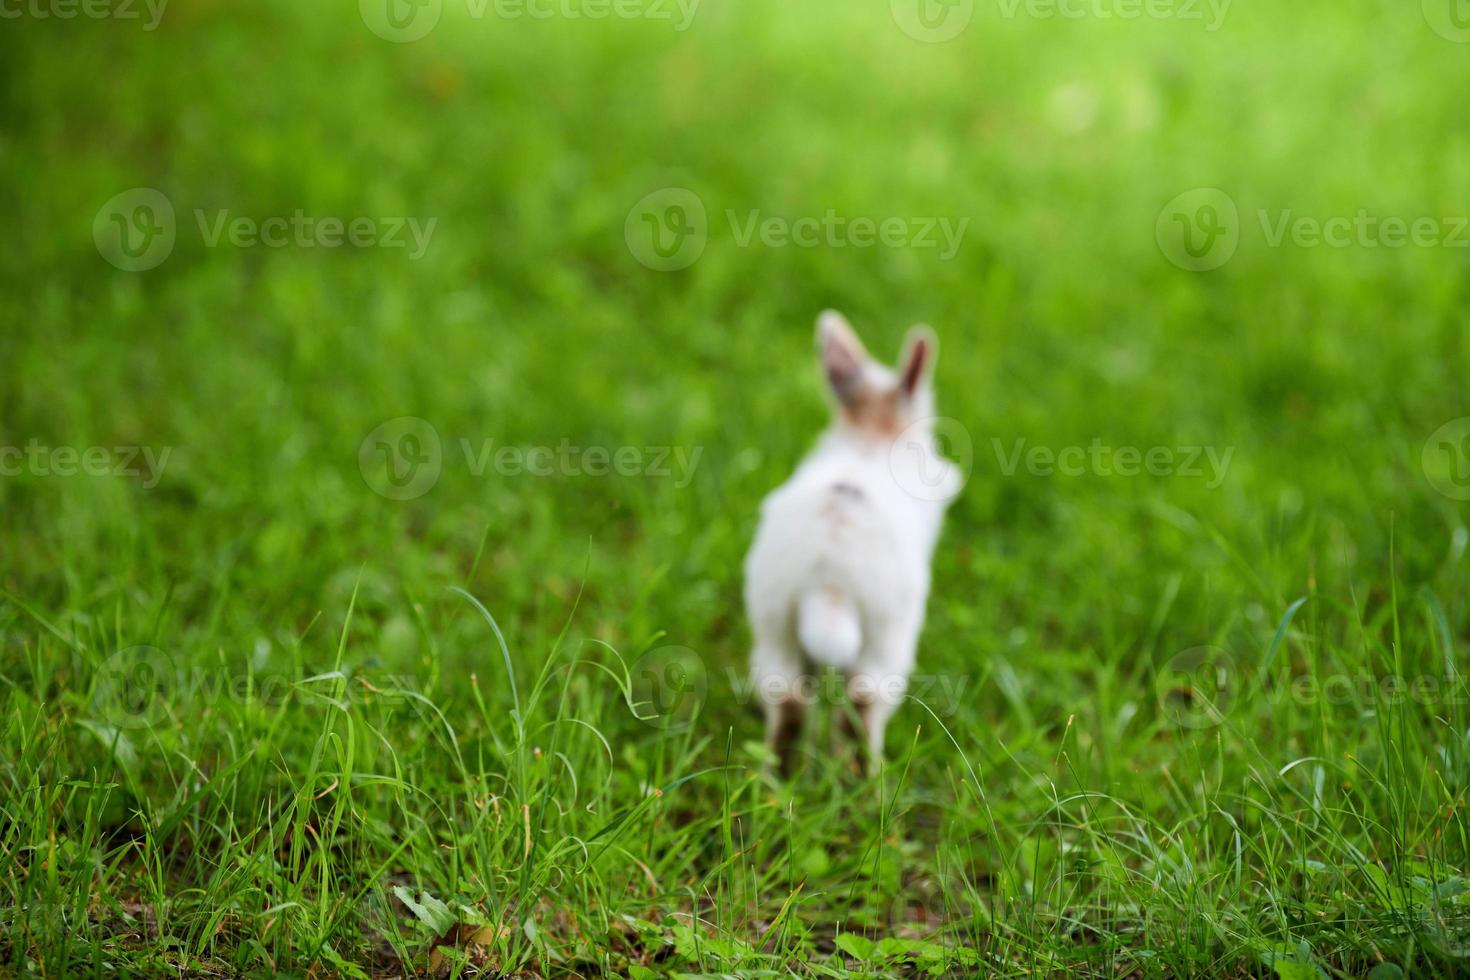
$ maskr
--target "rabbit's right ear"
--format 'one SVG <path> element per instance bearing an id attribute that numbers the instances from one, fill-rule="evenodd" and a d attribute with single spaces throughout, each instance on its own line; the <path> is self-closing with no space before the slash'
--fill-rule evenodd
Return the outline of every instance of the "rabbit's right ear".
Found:
<path id="1" fill-rule="evenodd" d="M 860 387 L 868 357 L 866 349 L 846 319 L 837 311 L 825 310 L 819 316 L 817 322 L 817 340 L 823 367 L 829 383 L 839 399 L 845 401 L 855 395 Z"/>

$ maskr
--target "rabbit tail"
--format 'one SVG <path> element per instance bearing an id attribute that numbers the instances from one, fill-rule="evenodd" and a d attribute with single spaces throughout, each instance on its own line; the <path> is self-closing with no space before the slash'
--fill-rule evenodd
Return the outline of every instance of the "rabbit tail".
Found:
<path id="1" fill-rule="evenodd" d="M 841 669 L 851 667 L 856 663 L 862 644 L 862 630 L 858 610 L 852 601 L 841 593 L 830 588 L 818 588 L 805 593 L 799 602 L 797 617 L 797 634 L 802 648 L 811 659 L 821 664 Z"/>

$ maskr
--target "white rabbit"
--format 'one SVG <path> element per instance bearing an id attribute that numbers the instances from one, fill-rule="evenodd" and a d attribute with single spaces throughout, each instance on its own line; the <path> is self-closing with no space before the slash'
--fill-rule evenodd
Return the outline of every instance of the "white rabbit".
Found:
<path id="1" fill-rule="evenodd" d="M 963 483 L 960 469 L 939 455 L 934 440 L 932 374 L 938 343 L 927 326 L 910 330 L 897 374 L 872 360 L 845 318 L 828 310 L 818 317 L 817 336 L 821 362 L 836 401 L 834 422 L 790 478 L 763 501 L 760 524 L 745 564 L 745 600 L 754 638 L 751 666 L 754 690 L 764 704 L 768 738 L 788 776 L 792 772 L 796 744 L 814 687 L 812 672 L 826 665 L 840 670 L 868 743 L 859 756 L 873 762 L 881 757 L 885 726 L 903 697 L 914 663 L 930 582 L 930 562 L 946 507 Z"/>

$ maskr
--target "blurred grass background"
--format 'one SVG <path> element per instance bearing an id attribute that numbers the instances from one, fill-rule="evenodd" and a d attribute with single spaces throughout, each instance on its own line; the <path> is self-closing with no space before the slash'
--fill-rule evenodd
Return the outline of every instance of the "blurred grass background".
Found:
<path id="1" fill-rule="evenodd" d="M 440 927 L 413 934 L 388 886 L 409 881 L 492 922 L 490 965 L 509 970 L 832 969 L 891 954 L 833 945 L 831 932 L 943 937 L 998 970 L 1248 974 L 1266 955 L 1356 975 L 1381 959 L 1454 972 L 1438 888 L 1463 868 L 1464 705 L 1295 704 L 1236 695 L 1222 728 L 1179 733 L 1155 699 L 1157 671 L 1178 651 L 1209 644 L 1277 677 L 1456 675 L 1465 635 L 1465 504 L 1438 493 L 1419 464 L 1425 439 L 1467 410 L 1467 248 L 1272 247 L 1260 223 L 1293 215 L 1454 219 L 1470 212 L 1470 148 L 1460 88 L 1469 55 L 1414 4 L 1232 3 L 1213 32 L 1208 17 L 1047 17 L 984 2 L 953 41 L 916 41 L 889 3 L 699 3 L 691 19 L 481 16 L 454 0 L 422 40 L 388 43 L 353 5 L 172 0 L 158 23 L 19 15 L 0 28 L 7 249 L 0 253 L 0 445 L 172 447 L 159 480 L 21 474 L 0 479 L 6 739 L 7 958 L 50 973 L 122 959 L 140 969 L 423 969 Z M 788 473 L 826 418 L 810 343 L 816 310 L 842 308 L 885 359 L 920 319 L 940 332 L 939 406 L 973 437 L 975 467 L 941 543 L 920 669 L 968 681 L 942 728 L 908 707 L 890 729 L 891 755 L 912 760 L 881 804 L 826 759 L 792 796 L 759 773 L 758 723 L 730 691 L 746 657 L 739 570 L 762 496 Z M 442 715 L 395 704 L 221 703 L 180 688 L 163 723 L 120 740 L 96 715 L 99 666 L 139 643 L 159 648 L 182 674 L 334 676 L 338 701 L 377 675 L 407 679 Z M 236 216 L 411 217 L 437 223 L 422 259 L 404 249 L 207 246 L 195 212 Z M 968 218 L 961 250 L 741 245 L 726 215 Z M 617 662 L 592 639 L 633 660 L 660 643 L 690 647 L 708 669 L 709 698 L 692 729 L 674 738 L 634 721 L 611 678 L 570 658 Z M 456 445 L 680 447 L 702 451 L 693 479 L 472 474 Z M 1234 446 L 1227 478 L 1005 475 L 994 446 Z M 1161 207 L 1195 187 L 1221 188 L 1239 207 L 1239 248 L 1221 269 L 1193 274 L 1168 262 L 1154 234 Z M 401 502 L 374 493 L 357 465 L 368 432 L 400 415 L 428 419 L 445 443 L 444 474 L 425 496 Z M 104 262 L 91 238 L 99 207 L 134 186 L 162 191 L 177 213 L 177 245 L 157 269 L 127 273 Z M 630 208 L 666 186 L 692 190 L 709 213 L 708 243 L 689 269 L 661 273 L 641 265 L 623 237 Z M 544 669 L 543 720 L 577 717 L 606 740 L 567 733 L 561 772 L 517 717 L 488 626 L 449 585 L 479 596 L 505 631 L 524 694 Z M 635 805 L 639 830 L 595 860 L 556 845 L 534 862 L 483 795 L 487 785 L 563 845 Z M 701 948 L 687 917 L 703 908 L 730 951 Z M 1116 842 L 1148 825 L 1159 851 L 1119 856 Z M 938 912 L 910 893 L 948 881 L 955 903 Z M 1141 822 L 1126 834 L 1076 800 Z M 645 791 L 716 766 L 659 801 Z M 1318 596 L 1280 633 L 1289 605 Z M 302 843 L 331 825 L 331 848 Z"/>

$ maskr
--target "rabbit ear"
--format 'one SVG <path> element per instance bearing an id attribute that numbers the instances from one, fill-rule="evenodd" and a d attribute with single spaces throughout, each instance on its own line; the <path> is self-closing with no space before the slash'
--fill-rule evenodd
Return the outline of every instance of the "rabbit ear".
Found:
<path id="1" fill-rule="evenodd" d="M 928 385 L 932 377 L 933 366 L 937 356 L 938 339 L 930 327 L 920 324 L 911 328 L 908 333 L 901 358 L 901 386 L 906 397 L 912 397 L 920 388 Z"/>
<path id="2" fill-rule="evenodd" d="M 868 354 L 861 341 L 845 318 L 834 310 L 827 310 L 820 314 L 817 322 L 818 344 L 824 370 L 830 384 L 839 398 L 845 401 L 858 391 L 868 358 Z"/>

